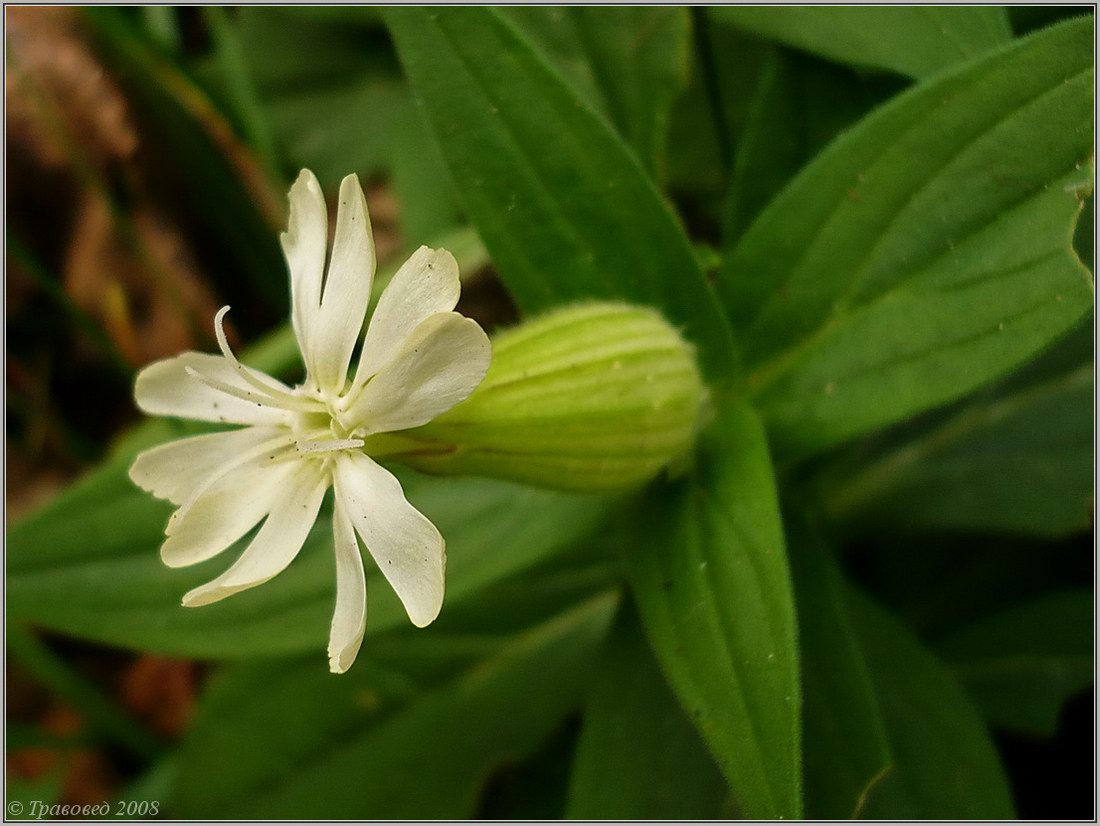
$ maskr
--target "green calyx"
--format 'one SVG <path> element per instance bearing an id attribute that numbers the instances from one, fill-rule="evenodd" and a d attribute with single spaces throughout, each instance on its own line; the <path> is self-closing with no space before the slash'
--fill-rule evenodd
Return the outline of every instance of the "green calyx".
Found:
<path id="1" fill-rule="evenodd" d="M 513 480 L 552 489 L 581 492 L 617 492 L 644 483 L 692 446 L 706 395 L 693 348 L 655 310 L 618 303 L 592 303 L 561 309 L 524 323 L 493 338 L 493 359 L 485 380 L 468 400 L 426 425 L 406 431 L 370 437 L 363 449 L 372 456 L 396 459 L 425 472 L 442 475 L 468 474 Z"/>

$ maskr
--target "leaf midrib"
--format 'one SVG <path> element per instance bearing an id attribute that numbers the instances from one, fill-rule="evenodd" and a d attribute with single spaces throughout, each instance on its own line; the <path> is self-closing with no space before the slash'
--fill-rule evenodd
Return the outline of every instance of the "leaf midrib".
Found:
<path id="1" fill-rule="evenodd" d="M 920 185 L 896 206 L 891 217 L 882 227 L 876 240 L 861 257 L 859 263 L 845 285 L 843 294 L 835 311 L 818 325 L 817 329 L 750 372 L 748 382 L 750 387 L 759 388 L 763 377 L 783 372 L 789 363 L 797 360 L 799 351 L 810 349 L 804 345 L 817 340 L 823 327 L 843 323 L 852 307 L 852 301 L 875 256 L 912 203 L 938 181 L 941 173 L 975 145 L 1025 108 L 1032 106 L 1046 96 L 1059 91 L 1064 84 L 1091 75 L 1091 66 L 1032 95 L 986 125 L 965 142 L 953 153 L 939 162 Z M 839 207 L 846 196 L 846 192 L 839 192 L 826 218 L 820 222 L 783 279 L 774 288 L 772 294 L 778 294 L 788 288 L 806 260 L 816 248 L 824 235 L 837 219 Z M 1043 184 L 1029 189 L 1023 196 L 997 210 L 980 223 L 968 228 L 965 238 L 969 238 L 996 222 L 1005 212 L 1015 209 L 1043 190 Z M 895 290 L 952 252 L 948 247 L 938 254 L 914 264 L 909 271 L 895 282 Z M 774 301 L 770 301 L 760 309 L 746 337 L 747 344 L 752 340 L 754 330 Z M 968 91 L 987 80 L 988 75 L 984 74 L 967 85 Z M 1075 170 L 1075 165 L 1051 179 L 1058 180 Z M 881 160 L 888 147 L 876 156 L 876 163 Z M 903 134 L 911 132 L 911 126 Z"/>

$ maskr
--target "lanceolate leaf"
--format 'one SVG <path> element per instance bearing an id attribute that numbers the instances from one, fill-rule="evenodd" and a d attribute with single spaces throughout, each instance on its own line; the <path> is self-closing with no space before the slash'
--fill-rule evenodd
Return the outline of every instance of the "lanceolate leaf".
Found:
<path id="1" fill-rule="evenodd" d="M 891 616 L 854 589 L 847 589 L 847 603 L 869 668 L 883 716 L 893 761 L 892 768 L 870 791 L 860 813 L 872 819 L 1009 819 L 1014 817 L 1011 795 L 995 748 L 976 708 L 941 662 Z"/>
<path id="2" fill-rule="evenodd" d="M 914 77 L 922 77 L 978 55 L 1012 39 L 1006 12 L 1000 7 L 934 7 L 930 6 L 834 7 L 767 7 L 723 6 L 709 10 L 715 18 L 743 29 L 828 58 L 864 67 L 882 68 Z"/>
<path id="3" fill-rule="evenodd" d="M 824 480 L 822 494 L 834 516 L 870 526 L 1021 533 L 1054 538 L 1087 528 L 1091 520 L 1093 497 L 1093 366 L 1090 362 L 1048 381 L 973 400 L 950 417 L 879 456 L 843 466 Z"/>
<path id="4" fill-rule="evenodd" d="M 856 816 L 878 783 L 890 771 L 892 763 L 881 714 L 864 655 L 857 640 L 845 600 L 841 574 L 815 523 L 808 517 L 798 513 L 787 520 L 789 547 L 799 621 L 802 671 L 804 763 L 806 809 L 808 818 L 843 819 Z"/>
<path id="5" fill-rule="evenodd" d="M 600 8 L 573 6 L 523 6 L 501 10 L 545 55 L 571 84 L 579 96 L 595 110 L 606 114 L 621 136 L 633 148 L 645 167 L 659 180 L 664 166 L 669 114 L 673 101 L 687 81 L 691 30 L 688 10 L 681 7 L 643 6 Z"/>
<path id="6" fill-rule="evenodd" d="M 1070 248 L 1072 229 L 1092 176 L 1092 22 L 1084 19 L 1046 30 L 974 64 L 921 85 L 882 108 L 833 144 L 770 204 L 726 260 L 720 284 L 730 314 L 742 328 L 750 383 L 779 450 L 789 457 L 806 455 L 960 396 L 1020 364 L 1074 324 L 1092 305 L 1092 278 Z"/>
<path id="7" fill-rule="evenodd" d="M 774 196 L 819 152 L 844 129 L 848 128 L 873 107 L 902 88 L 901 80 L 890 77 L 867 77 L 852 70 L 768 43 L 760 76 L 753 90 L 745 124 L 739 136 L 732 170 L 723 229 L 723 244 L 730 250 L 752 221 Z M 720 79 L 724 86 L 732 86 L 743 71 L 742 60 L 730 59 Z"/>
<path id="8" fill-rule="evenodd" d="M 696 466 L 688 478 L 655 487 L 634 512 L 624 534 L 624 555 L 643 623 L 656 657 L 677 695 L 717 759 L 745 816 L 752 818 L 800 817 L 800 694 L 794 608 L 772 470 L 762 427 L 752 411 L 736 404 L 721 413 L 701 447 Z"/>
<path id="9" fill-rule="evenodd" d="M 586 298 L 616 298 L 656 306 L 700 348 L 700 358 L 710 379 L 722 379 L 731 373 L 732 347 L 729 331 L 682 228 L 627 148 L 511 25 L 492 9 L 474 8 L 392 8 L 384 12 L 412 87 L 425 110 L 470 215 L 511 293 L 526 312 Z"/>
<path id="10" fill-rule="evenodd" d="M 713 758 L 667 685 L 647 645 L 633 606 L 623 604 L 596 666 L 583 711 L 583 723 L 572 772 L 567 818 L 584 820 L 615 819 L 713 819 L 725 815 L 729 789 Z"/>
<path id="11" fill-rule="evenodd" d="M 580 699 L 588 667 L 610 620 L 615 596 L 605 594 L 570 608 L 523 632 L 489 644 L 477 656 L 446 656 L 447 640 L 437 639 L 433 652 L 408 639 L 403 652 L 378 661 L 366 649 L 355 669 L 337 678 L 304 661 L 239 667 L 223 675 L 184 747 L 176 812 L 184 817 L 301 818 L 456 819 L 472 817 L 481 785 L 494 768 L 532 752 Z M 422 684 L 406 675 L 404 663 L 437 660 L 432 676 Z M 450 647 L 461 650 L 462 639 L 454 639 Z"/>
<path id="12" fill-rule="evenodd" d="M 1037 737 L 1051 736 L 1057 728 L 1059 713 L 1066 700 L 1092 683 L 1094 665 L 1093 594 L 1087 591 L 1050 594 L 989 616 L 960 629 L 939 643 L 936 647 L 991 723 Z"/>

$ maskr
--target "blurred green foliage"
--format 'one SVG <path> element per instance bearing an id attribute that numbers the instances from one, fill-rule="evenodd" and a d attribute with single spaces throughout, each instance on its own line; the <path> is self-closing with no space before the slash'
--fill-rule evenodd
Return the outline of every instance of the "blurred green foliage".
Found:
<path id="1" fill-rule="evenodd" d="M 1088 8 L 507 8 L 149 8 L 82 10 L 83 35 L 120 91 L 154 162 L 146 184 L 134 165 L 100 176 L 92 159 L 83 168 L 112 201 L 115 223 L 140 242 L 127 208 L 148 186 L 171 204 L 216 295 L 248 307 L 243 324 L 253 364 L 290 379 L 301 372 L 285 319 L 286 275 L 277 244 L 284 188 L 299 167 L 311 167 L 327 188 L 351 171 L 370 183 L 386 272 L 420 243 L 449 246 L 460 256 L 470 296 L 495 276 L 505 317 L 599 297 L 655 306 L 696 346 L 714 401 L 695 453 L 640 493 L 614 499 L 576 496 L 488 479 L 434 479 L 399 470 L 411 501 L 437 524 L 449 543 L 447 605 L 429 630 L 408 629 L 398 601 L 369 568 L 370 613 L 362 657 L 345 677 L 326 673 L 322 652 L 334 589 L 329 520 L 320 519 L 298 562 L 274 582 L 203 610 L 182 610 L 178 597 L 226 563 L 170 571 L 156 554 L 170 509 L 130 485 L 125 469 L 140 448 L 196 430 L 165 421 L 120 431 L 101 464 L 7 531 L 9 656 L 92 723 L 87 739 L 129 752 L 128 794 L 162 800 L 164 816 L 211 818 L 463 818 L 475 816 L 613 818 L 1011 818 L 1014 792 L 994 739 L 1004 731 L 1051 737 L 1064 704 L 1092 684 L 1092 576 L 1079 565 L 1093 518 L 1092 158 L 1093 20 Z M 209 662 L 193 722 L 170 743 L 153 736 L 37 637 L 37 631 Z M 88 331 L 117 377 L 128 366 L 96 318 L 71 302 L 35 236 L 9 236 L 9 255 L 44 287 L 60 326 Z M 47 773 L 36 784 L 14 777 L 8 800 L 59 799 L 59 780 Z M 38 743 L 29 726 L 9 727 L 9 747 Z"/>

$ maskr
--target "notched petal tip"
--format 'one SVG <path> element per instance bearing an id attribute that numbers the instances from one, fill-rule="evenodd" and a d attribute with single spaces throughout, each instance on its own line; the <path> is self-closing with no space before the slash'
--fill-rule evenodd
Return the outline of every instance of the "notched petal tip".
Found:
<path id="1" fill-rule="evenodd" d="M 291 187 L 291 192 L 296 188 L 302 188 L 310 190 L 316 193 L 320 193 L 321 189 L 320 185 L 314 173 L 309 168 L 302 168 Z"/>
<path id="2" fill-rule="evenodd" d="M 345 191 L 350 191 L 352 187 L 360 191 L 362 190 L 357 173 L 350 173 L 341 178 L 341 195 L 343 195 Z"/>
<path id="3" fill-rule="evenodd" d="M 336 651 L 330 646 L 328 653 L 330 672 L 336 674 L 343 674 L 352 666 L 357 658 L 362 642 L 364 636 L 361 632 L 358 639 Z"/>

